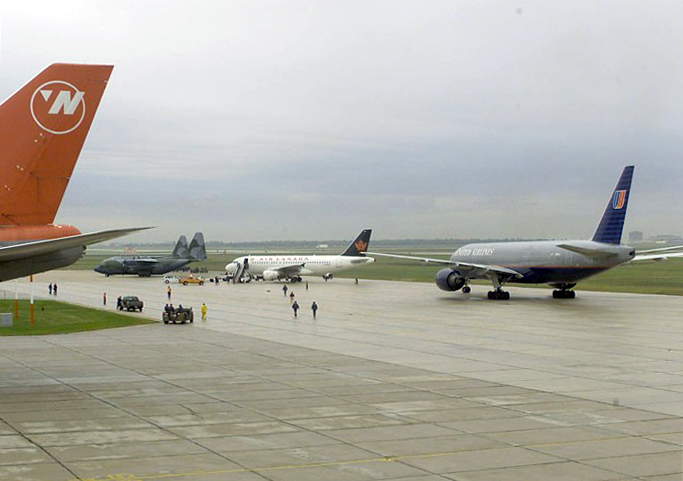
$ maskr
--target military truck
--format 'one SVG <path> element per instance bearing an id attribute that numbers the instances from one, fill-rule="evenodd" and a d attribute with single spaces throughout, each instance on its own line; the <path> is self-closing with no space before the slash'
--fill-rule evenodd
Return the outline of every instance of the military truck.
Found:
<path id="1" fill-rule="evenodd" d="M 118 307 L 119 310 L 136 311 L 142 312 L 144 304 L 137 296 L 124 296 L 121 301 L 120 305 Z"/>

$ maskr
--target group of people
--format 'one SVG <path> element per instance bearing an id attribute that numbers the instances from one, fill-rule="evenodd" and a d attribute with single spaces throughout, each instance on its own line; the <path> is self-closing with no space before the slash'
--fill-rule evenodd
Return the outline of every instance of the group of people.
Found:
<path id="1" fill-rule="evenodd" d="M 166 305 L 163 311 L 170 315 L 169 316 L 182 313 L 186 311 L 186 310 L 180 303 L 177 308 L 174 308 L 173 304 L 166 304 Z"/>
<path id="2" fill-rule="evenodd" d="M 294 317 L 296 318 L 298 317 L 298 313 L 300 306 L 296 300 L 294 292 L 290 290 L 289 298 L 290 296 L 290 304 L 292 308 L 294 313 Z M 318 305 L 314 300 L 311 307 L 313 317 L 315 320 L 317 316 Z M 282 287 L 283 294 L 286 298 L 288 290 L 288 288 L 286 284 Z M 306 290 L 308 290 L 308 283 L 306 283 Z"/>
<path id="3" fill-rule="evenodd" d="M 51 295 L 57 295 L 58 287 L 56 283 L 50 283 L 48 287 L 49 293 Z"/>

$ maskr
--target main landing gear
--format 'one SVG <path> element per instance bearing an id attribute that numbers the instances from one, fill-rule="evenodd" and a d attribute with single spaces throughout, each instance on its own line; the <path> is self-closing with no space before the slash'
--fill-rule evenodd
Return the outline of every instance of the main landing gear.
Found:
<path id="1" fill-rule="evenodd" d="M 553 284 L 552 286 L 558 288 L 553 291 L 553 299 L 574 299 L 576 296 L 576 292 L 570 289 L 576 286 L 576 283 L 572 283 L 568 284 Z"/>
<path id="2" fill-rule="evenodd" d="M 562 289 L 558 290 L 554 290 L 553 293 L 553 298 L 556 299 L 574 299 L 576 296 L 576 292 L 572 290 L 565 289 Z"/>
<path id="3" fill-rule="evenodd" d="M 488 299 L 493 300 L 509 300 L 510 298 L 510 293 L 501 289 L 496 289 L 496 290 L 488 292 Z"/>
<path id="4" fill-rule="evenodd" d="M 492 283 L 495 290 L 488 292 L 488 300 L 510 300 L 510 293 L 502 289 L 503 285 L 507 279 L 503 278 L 498 274 L 494 273 L 490 273 L 488 276 Z"/>

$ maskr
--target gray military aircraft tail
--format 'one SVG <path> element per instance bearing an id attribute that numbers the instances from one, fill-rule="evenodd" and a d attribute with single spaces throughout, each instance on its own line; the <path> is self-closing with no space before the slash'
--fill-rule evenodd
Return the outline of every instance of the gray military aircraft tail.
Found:
<path id="1" fill-rule="evenodd" d="M 470 292 L 469 282 L 473 279 L 489 279 L 495 288 L 487 294 L 489 299 L 506 300 L 510 298 L 509 292 L 502 289 L 506 283 L 537 284 L 548 284 L 556 289 L 553 293 L 553 298 L 574 298 L 576 293 L 572 290 L 579 281 L 625 263 L 640 261 L 657 260 L 673 257 L 683 257 L 683 252 L 670 252 L 676 249 L 681 250 L 683 246 L 645 251 L 637 253 L 634 248 L 621 244 L 621 240 L 628 202 L 634 166 L 626 166 L 623 171 L 606 207 L 602 218 L 591 240 L 547 241 L 507 242 L 469 244 L 457 249 L 448 260 L 369 252 L 371 255 L 419 260 L 448 266 L 436 273 L 436 284 L 441 290 L 453 292 L 460 290 L 466 294 Z"/>
<path id="2" fill-rule="evenodd" d="M 174 248 L 170 257 L 175 258 L 190 258 L 190 252 L 188 246 L 187 239 L 185 235 L 181 235 L 178 240 Z"/>
<path id="3" fill-rule="evenodd" d="M 202 232 L 196 232 L 189 245 L 185 236 L 181 234 L 171 254 L 164 257 L 118 256 L 109 258 L 93 269 L 106 276 L 115 275 L 137 275 L 141 277 L 148 277 L 154 275 L 161 275 L 178 269 L 192 262 L 207 260 L 204 238 Z"/>

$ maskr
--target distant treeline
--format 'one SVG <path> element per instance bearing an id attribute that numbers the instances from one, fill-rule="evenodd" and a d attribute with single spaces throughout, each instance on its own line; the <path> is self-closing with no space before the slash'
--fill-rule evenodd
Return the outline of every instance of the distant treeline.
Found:
<path id="1" fill-rule="evenodd" d="M 325 245 L 327 249 L 348 247 L 350 240 L 287 240 L 228 242 L 210 241 L 206 242 L 207 249 L 216 250 L 239 250 L 256 247 L 270 250 L 274 249 L 301 248 L 315 249 L 319 246 Z M 518 238 L 496 239 L 462 239 L 449 238 L 445 239 L 371 239 L 372 250 L 379 247 L 398 248 L 396 247 L 444 248 L 464 245 L 470 243 L 531 240 Z M 165 243 L 108 243 L 106 247 L 119 248 L 130 247 L 142 249 L 172 249 L 175 242 Z"/>

